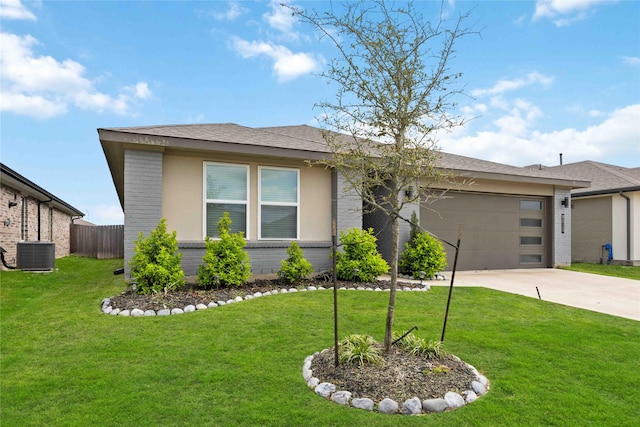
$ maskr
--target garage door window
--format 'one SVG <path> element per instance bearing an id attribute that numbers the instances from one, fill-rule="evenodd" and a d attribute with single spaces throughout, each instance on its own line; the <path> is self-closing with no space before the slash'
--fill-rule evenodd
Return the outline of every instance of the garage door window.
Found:
<path id="1" fill-rule="evenodd" d="M 542 255 L 540 254 L 523 254 L 521 255 L 520 256 L 520 264 L 541 264 L 542 262 Z"/>
<path id="2" fill-rule="evenodd" d="M 530 246 L 534 245 L 538 246 L 542 245 L 542 237 L 536 236 L 520 236 L 520 245 L 523 246 Z"/>
<path id="3" fill-rule="evenodd" d="M 520 226 L 523 227 L 534 227 L 538 228 L 542 227 L 542 219 L 532 218 L 520 218 Z"/>
<path id="4" fill-rule="evenodd" d="M 529 200 L 523 199 L 521 200 L 520 201 L 520 209 L 523 210 L 535 210 L 539 211 L 543 209 L 543 205 L 541 200 Z"/>

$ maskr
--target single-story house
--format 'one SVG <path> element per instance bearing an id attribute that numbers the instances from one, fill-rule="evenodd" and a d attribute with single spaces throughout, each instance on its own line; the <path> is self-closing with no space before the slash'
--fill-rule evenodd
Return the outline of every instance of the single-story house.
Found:
<path id="1" fill-rule="evenodd" d="M 98 129 L 99 138 L 125 215 L 125 271 L 129 276 L 128 261 L 134 253 L 134 243 L 141 231 L 146 237 L 162 218 L 166 218 L 168 229 L 176 231 L 184 269 L 187 276 L 195 274 L 204 254 L 204 236 L 215 237 L 217 222 L 223 212 L 230 212 L 233 231 L 244 231 L 254 275 L 277 272 L 291 240 L 297 241 L 317 271 L 330 268 L 331 224 L 335 220 L 339 231 L 355 227 L 376 229 L 380 252 L 388 259 L 390 249 L 386 219 L 379 214 L 363 214 L 362 200 L 345 186 L 344 178 L 335 171 L 308 164 L 331 155 L 320 129 L 305 125 L 277 127 L 251 128 L 233 124 L 194 124 Z M 526 169 L 443 153 L 438 166 L 452 171 L 464 179 L 429 209 L 414 208 L 423 227 L 449 242 L 456 242 L 459 224 L 465 225 L 458 265 L 460 269 L 479 269 L 549 267 L 571 263 L 571 211 L 568 207 L 571 190 L 589 186 L 588 182 L 563 177 L 556 173 Z M 403 222 L 401 226 L 402 243 L 408 239 L 410 226 Z M 452 251 L 448 247 L 449 267 L 453 264 Z M 410 216 L 412 207 L 408 206 L 405 215 Z"/>
<path id="2" fill-rule="evenodd" d="M 609 257 L 607 243 L 611 246 L 612 263 L 632 265 L 640 265 L 640 167 L 628 168 L 591 161 L 585 161 L 546 168 L 551 171 L 559 171 L 591 182 L 590 188 L 577 188 L 572 191 L 572 262 L 607 262 Z"/>
<path id="3" fill-rule="evenodd" d="M 3 255 L 7 265 L 27 269 L 40 269 L 33 262 L 33 256 L 43 255 L 47 259 L 47 251 L 51 251 L 54 259 L 70 255 L 70 225 L 75 218 L 80 218 L 85 215 L 79 210 L 44 189 L 0 162 L 0 245 L 5 251 Z M 21 247 L 22 258 L 18 256 L 18 246 Z"/>

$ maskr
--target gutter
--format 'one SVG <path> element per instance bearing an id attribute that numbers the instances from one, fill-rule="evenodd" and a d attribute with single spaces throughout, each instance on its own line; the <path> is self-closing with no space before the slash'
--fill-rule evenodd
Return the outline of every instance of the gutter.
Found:
<path id="1" fill-rule="evenodd" d="M 624 194 L 622 190 L 618 194 L 622 197 L 626 199 L 626 220 L 627 218 L 626 225 L 627 231 L 626 235 L 627 251 L 627 256 L 626 260 L 629 261 L 631 260 L 631 202 L 630 197 Z"/>
<path id="2" fill-rule="evenodd" d="M 38 199 L 37 195 L 33 193 L 37 193 L 52 200 L 45 201 L 45 203 L 53 202 L 56 208 L 60 210 L 66 210 L 71 215 L 84 216 L 84 213 L 75 208 L 26 178 L 0 162 L 0 172 L 8 178 L 8 182 L 3 175 L 2 179 L 6 185 L 13 186 L 13 183 L 22 186 L 16 189 L 23 190 L 26 186 L 26 193 L 34 198 Z"/>
<path id="3" fill-rule="evenodd" d="M 622 192 L 627 192 L 640 191 L 640 186 L 632 186 L 628 187 L 611 188 L 599 190 L 589 191 L 580 191 L 572 192 L 571 198 L 576 198 L 592 196 L 621 193 Z"/>

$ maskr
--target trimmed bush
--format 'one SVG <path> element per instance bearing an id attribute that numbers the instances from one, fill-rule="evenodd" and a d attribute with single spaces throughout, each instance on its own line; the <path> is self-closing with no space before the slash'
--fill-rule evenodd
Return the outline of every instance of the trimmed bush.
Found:
<path id="1" fill-rule="evenodd" d="M 353 280 L 356 278 L 365 282 L 372 282 L 380 275 L 388 272 L 389 266 L 379 253 L 376 244 L 377 239 L 373 234 L 373 229 L 364 230 L 357 228 L 352 228 L 344 232 L 340 231 L 340 241 L 343 248 L 343 252 L 338 252 L 336 260 L 337 275 L 339 279 L 346 280 Z"/>
<path id="2" fill-rule="evenodd" d="M 182 255 L 178 250 L 176 231 L 168 234 L 166 226 L 166 220 L 162 218 L 156 228 L 152 230 L 148 238 L 144 238 L 141 232 L 135 243 L 135 254 L 129 262 L 133 279 L 137 282 L 136 291 L 141 294 L 147 294 L 175 290 L 184 284 L 184 274 L 180 263 Z"/>
<path id="3" fill-rule="evenodd" d="M 426 278 L 432 277 L 446 267 L 446 255 L 442 243 L 427 232 L 422 232 L 417 234 L 415 238 L 405 244 L 405 249 L 401 255 L 401 259 L 399 264 L 401 271 L 411 274 L 416 279 L 420 279 L 420 272 L 424 272 Z"/>
<path id="4" fill-rule="evenodd" d="M 290 284 L 298 283 L 306 280 L 313 271 L 313 268 L 310 262 L 304 258 L 304 252 L 296 242 L 292 241 L 287 251 L 288 258 L 287 258 L 281 262 L 281 268 L 278 272 L 278 276 L 283 280 Z"/>
<path id="5" fill-rule="evenodd" d="M 205 243 L 206 252 L 203 258 L 204 263 L 199 266 L 198 275 L 198 281 L 200 285 L 205 287 L 220 286 L 224 287 L 244 285 L 251 276 L 250 263 L 250 259 L 247 252 L 243 248 L 247 245 L 242 232 L 236 233 L 230 233 L 230 226 L 232 222 L 226 211 L 218 224 L 219 239 L 212 239 L 207 236 Z"/>

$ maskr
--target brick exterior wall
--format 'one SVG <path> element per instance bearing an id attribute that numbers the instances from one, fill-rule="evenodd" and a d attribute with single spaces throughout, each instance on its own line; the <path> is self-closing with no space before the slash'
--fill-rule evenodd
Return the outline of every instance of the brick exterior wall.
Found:
<path id="1" fill-rule="evenodd" d="M 336 186 L 334 189 L 334 194 L 337 194 L 337 213 L 336 211 L 338 236 L 340 231 L 345 231 L 350 228 L 363 228 L 362 202 L 361 199 L 352 187 L 351 189 L 343 176 L 344 175 L 337 173 L 337 179 Z"/>
<path id="2" fill-rule="evenodd" d="M 124 238 L 125 276 L 130 278 L 130 269 L 128 261 L 134 256 L 135 243 L 141 231 L 145 238 L 158 224 L 162 216 L 162 152 L 155 151 L 125 150 L 124 173 L 124 187 L 125 191 L 124 200 L 125 224 Z"/>
<path id="3" fill-rule="evenodd" d="M 31 197 L 23 197 L 19 191 L 4 185 L 0 185 L 0 245 L 6 250 L 5 259 L 9 265 L 16 266 L 16 246 L 18 241 L 38 241 L 38 200 Z M 40 241 L 46 241 L 55 243 L 55 257 L 59 258 L 70 255 L 70 235 L 71 215 L 52 207 L 47 203 L 41 203 L 40 208 Z M 17 206 L 9 207 L 9 202 L 16 202 Z"/>
<path id="4" fill-rule="evenodd" d="M 553 211 L 553 234 L 552 263 L 554 267 L 571 264 L 572 256 L 571 258 L 572 222 L 571 196 L 570 189 L 556 188 L 554 191 L 552 206 L 547 207 Z M 561 201 L 566 197 L 569 197 L 569 206 L 568 208 L 561 205 Z"/>
<path id="5" fill-rule="evenodd" d="M 389 217 L 384 213 L 380 211 L 375 211 L 364 214 L 363 223 L 363 228 L 373 228 L 377 239 L 378 250 L 386 261 L 391 265 L 392 241 L 392 232 L 389 221 Z M 398 256 L 400 256 L 405 247 L 405 243 L 409 240 L 411 227 L 409 223 L 403 220 L 399 220 L 399 239 Z M 402 217 L 409 219 L 414 210 L 419 217 L 420 211 L 419 205 L 411 204 L 406 204 L 402 209 L 400 213 Z"/>
<path id="6" fill-rule="evenodd" d="M 289 246 L 289 242 L 250 242 L 245 248 L 251 260 L 250 263 L 253 275 L 273 274 L 277 272 L 281 265 L 281 261 L 287 257 L 286 251 Z M 304 253 L 305 258 L 312 264 L 314 271 L 318 272 L 331 269 L 330 249 L 330 242 L 298 242 Z M 204 242 L 179 242 L 179 249 L 182 254 L 181 264 L 186 276 L 193 276 L 197 275 L 199 266 L 205 253 L 205 247 Z"/>

